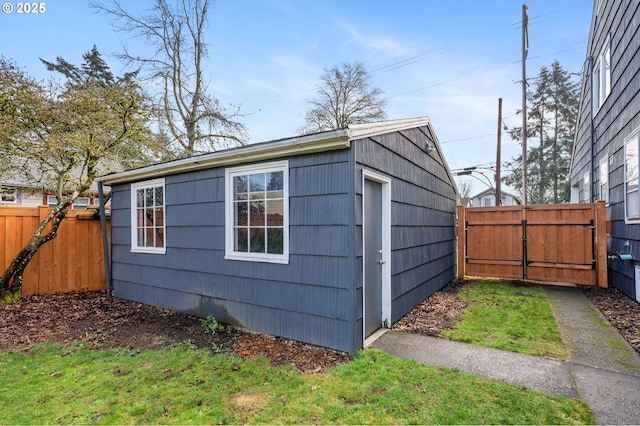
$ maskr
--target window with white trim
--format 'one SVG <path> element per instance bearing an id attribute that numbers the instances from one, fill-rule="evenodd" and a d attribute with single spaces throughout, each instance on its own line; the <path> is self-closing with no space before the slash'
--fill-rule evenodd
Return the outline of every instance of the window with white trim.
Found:
<path id="1" fill-rule="evenodd" d="M 608 180 L 609 176 L 608 171 L 609 160 L 608 156 L 604 156 L 600 161 L 599 166 L 599 170 L 600 200 L 604 200 L 607 204 L 609 201 L 609 189 Z"/>
<path id="2" fill-rule="evenodd" d="M 165 184 L 164 179 L 157 179 L 155 180 L 131 184 L 131 252 L 158 253 L 162 254 L 166 252 L 166 247 L 165 236 L 166 232 L 165 197 Z"/>
<path id="3" fill-rule="evenodd" d="M 226 226 L 225 259 L 257 261 L 279 263 L 288 263 L 289 252 L 288 207 L 288 161 L 238 167 L 226 170 L 225 175 L 226 196 L 225 200 L 226 212 Z"/>
<path id="4" fill-rule="evenodd" d="M 639 158 L 638 153 L 640 128 L 637 128 L 631 135 L 626 138 L 624 143 L 625 159 L 625 217 L 627 222 L 633 221 L 634 222 L 640 221 L 640 210 L 639 183 Z"/>
<path id="5" fill-rule="evenodd" d="M 611 89 L 611 57 L 610 40 L 608 37 L 603 49 L 599 56 L 594 59 L 592 81 L 592 101 L 593 115 L 595 115 L 610 93 Z"/>
<path id="6" fill-rule="evenodd" d="M 585 172 L 583 176 L 583 202 L 591 202 L 591 193 L 590 176 L 590 172 Z"/>

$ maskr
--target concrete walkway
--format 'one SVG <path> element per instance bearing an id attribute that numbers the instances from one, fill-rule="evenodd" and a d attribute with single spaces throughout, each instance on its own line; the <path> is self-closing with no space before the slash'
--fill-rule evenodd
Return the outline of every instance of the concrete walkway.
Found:
<path id="1" fill-rule="evenodd" d="M 524 385 L 540 391 L 581 399 L 589 405 L 594 413 L 595 421 L 599 424 L 640 424 L 640 357 L 597 310 L 580 290 L 574 287 L 546 286 L 545 291 L 550 301 L 563 338 L 569 347 L 570 355 L 567 361 L 531 356 L 419 335 L 388 332 L 370 345 L 400 358 L 413 359 L 424 364 L 449 367 L 487 377 Z"/>

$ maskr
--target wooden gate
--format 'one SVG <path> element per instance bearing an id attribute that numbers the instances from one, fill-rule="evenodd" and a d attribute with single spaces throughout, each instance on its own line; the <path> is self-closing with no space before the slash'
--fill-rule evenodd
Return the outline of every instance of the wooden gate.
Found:
<path id="1" fill-rule="evenodd" d="M 531 280 L 543 282 L 567 283 L 607 287 L 606 228 L 605 202 L 599 202 L 592 204 L 536 205 L 526 206 L 504 206 L 496 207 L 458 208 L 458 277 L 473 276 Z"/>

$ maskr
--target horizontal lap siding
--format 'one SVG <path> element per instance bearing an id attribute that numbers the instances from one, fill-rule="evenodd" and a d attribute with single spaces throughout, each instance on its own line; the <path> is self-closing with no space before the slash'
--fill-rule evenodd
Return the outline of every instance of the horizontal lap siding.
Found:
<path id="1" fill-rule="evenodd" d="M 419 303 L 452 280 L 455 275 L 455 231 L 456 193 L 448 172 L 437 152 L 426 153 L 425 148 L 427 142 L 435 143 L 428 127 L 424 127 L 365 139 L 354 142 L 357 167 L 355 172 L 356 192 L 356 251 L 357 261 L 355 271 L 357 283 L 356 303 L 359 324 L 362 320 L 362 180 L 362 168 L 386 175 L 391 181 L 391 219 L 392 321 L 396 321 Z"/>
<path id="2" fill-rule="evenodd" d="M 212 315 L 222 322 L 351 352 L 355 349 L 350 324 L 352 320 L 352 243 L 350 235 L 348 150 L 289 158 L 289 207 L 290 253 L 289 264 L 275 264 L 224 259 L 225 217 L 224 190 L 224 168 L 187 173 L 166 177 L 166 255 L 130 253 L 130 199 L 129 185 L 115 186 L 113 193 L 113 271 L 115 295 L 203 317 Z"/>
<path id="3" fill-rule="evenodd" d="M 605 199 L 600 192 L 600 176 L 599 165 L 602 158 L 609 157 L 609 204 L 607 208 L 607 219 L 612 221 L 609 253 L 626 253 L 628 249 L 623 243 L 629 240 L 636 260 L 635 253 L 640 253 L 640 224 L 625 224 L 624 147 L 624 139 L 640 126 L 640 3 L 618 0 L 602 3 L 598 16 L 594 16 L 588 42 L 587 56 L 598 57 L 609 36 L 611 41 L 611 92 L 593 118 L 594 160 L 594 181 L 596 199 Z M 577 129 L 571 169 L 571 183 L 574 188 L 583 188 L 583 175 L 591 171 L 591 124 L 592 126 L 590 72 L 585 72 L 582 83 L 581 96 L 581 107 L 578 114 Z M 624 261 L 616 259 L 608 261 L 608 270 L 609 284 L 615 286 L 630 297 L 635 298 L 635 261 Z"/>

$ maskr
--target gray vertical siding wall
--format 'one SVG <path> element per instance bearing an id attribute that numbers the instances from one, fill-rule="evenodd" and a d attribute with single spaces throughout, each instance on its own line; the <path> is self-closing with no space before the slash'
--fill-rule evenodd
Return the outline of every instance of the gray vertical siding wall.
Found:
<path id="1" fill-rule="evenodd" d="M 350 149 L 289 158 L 290 262 L 285 265 L 224 259 L 225 215 L 224 205 L 225 183 L 224 168 L 219 168 L 173 175 L 165 177 L 166 229 L 166 255 L 130 253 L 130 184 L 118 185 L 112 189 L 112 256 L 114 295 L 203 317 L 213 314 L 219 321 L 350 352 L 357 350 L 353 335 L 353 266 L 354 260 L 353 219 L 352 167 Z"/>
<path id="2" fill-rule="evenodd" d="M 590 68 L 587 64 L 581 91 L 581 101 L 578 119 L 571 175 L 572 187 L 580 189 L 580 200 L 584 200 L 583 191 L 583 175 L 591 170 L 591 122 L 593 118 L 594 139 L 595 199 L 604 199 L 604 195 L 600 193 L 599 161 L 606 156 L 610 156 L 609 171 L 609 204 L 607 208 L 607 216 L 612 222 L 611 242 L 610 253 L 626 252 L 627 248 L 623 246 L 624 241 L 630 240 L 634 254 L 640 253 L 640 225 L 625 225 L 624 150 L 624 139 L 640 126 L 640 2 L 623 0 L 602 1 L 600 10 L 594 10 L 586 55 L 596 59 L 610 35 L 611 39 L 611 93 L 592 119 L 591 100 Z M 635 261 L 609 260 L 609 284 L 616 287 L 629 296 L 635 298 Z"/>
<path id="3" fill-rule="evenodd" d="M 356 261 L 354 273 L 356 289 L 356 331 L 362 344 L 362 258 L 362 170 L 366 169 L 388 176 L 391 181 L 391 260 L 392 322 L 396 321 L 418 304 L 451 281 L 455 275 L 455 234 L 456 192 L 447 170 L 437 152 L 427 153 L 425 149 L 427 141 L 433 144 L 434 138 L 428 126 L 382 135 L 353 142 L 356 165 L 354 172 L 355 191 Z"/>

